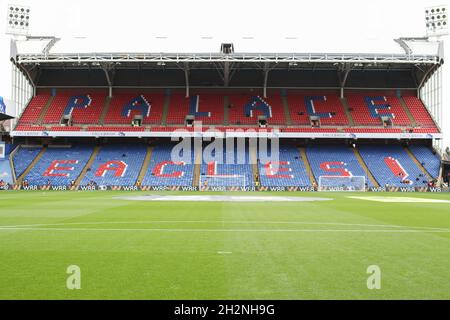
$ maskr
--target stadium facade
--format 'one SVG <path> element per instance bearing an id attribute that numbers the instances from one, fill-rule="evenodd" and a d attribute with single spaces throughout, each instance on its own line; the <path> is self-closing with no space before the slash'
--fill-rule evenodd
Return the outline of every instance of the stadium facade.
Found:
<path id="1" fill-rule="evenodd" d="M 444 61 L 442 43 L 423 39 L 398 39 L 398 48 L 391 54 L 361 53 L 299 53 L 295 50 L 259 51 L 242 50 L 239 43 L 215 43 L 211 41 L 199 49 L 188 50 L 165 44 L 132 53 L 118 47 L 95 53 L 82 40 L 69 51 L 64 40 L 48 37 L 30 37 L 23 41 L 13 41 L 11 47 L 13 94 L 17 118 L 12 121 L 5 139 L 10 145 L 9 159 L 12 188 L 48 189 L 211 190 L 263 190 L 313 191 L 322 186 L 326 190 L 360 190 L 362 180 L 364 189 L 375 191 L 441 191 L 447 178 L 443 177 L 441 143 L 442 108 L 441 67 Z M 173 159 L 174 136 L 189 138 L 200 142 L 200 148 L 191 145 L 181 161 Z M 232 151 L 233 159 L 229 161 L 201 159 L 209 141 L 232 141 L 230 149 L 213 151 L 217 159 L 225 159 Z M 279 140 L 277 160 L 264 160 L 257 143 L 267 140 Z M 237 139 L 244 140 L 245 146 L 239 149 Z M 330 184 L 321 186 L 323 180 Z"/>

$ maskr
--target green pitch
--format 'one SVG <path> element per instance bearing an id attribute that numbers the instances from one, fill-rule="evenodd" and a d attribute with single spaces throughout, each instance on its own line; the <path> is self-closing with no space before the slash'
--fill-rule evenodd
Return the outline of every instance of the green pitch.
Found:
<path id="1" fill-rule="evenodd" d="M 119 200 L 117 196 L 144 195 L 151 192 L 12 192 L 0 192 L 0 299 L 280 299 L 450 299 L 450 203 L 388 203 L 349 198 L 349 196 L 375 197 L 401 197 L 450 200 L 450 194 L 294 193 L 230 193 L 235 195 L 327 197 L 334 200 L 321 202 L 290 202 L 248 203 L 224 202 L 154 202 Z M 71 265 L 79 266 L 81 273 L 81 290 L 70 290 L 66 288 L 67 268 Z M 381 274 L 381 290 L 367 289 L 367 268 L 372 265 L 380 266 Z"/>

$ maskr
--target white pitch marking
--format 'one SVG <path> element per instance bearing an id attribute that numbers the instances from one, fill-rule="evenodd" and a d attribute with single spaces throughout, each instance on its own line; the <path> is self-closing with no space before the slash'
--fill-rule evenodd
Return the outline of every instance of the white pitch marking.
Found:
<path id="1" fill-rule="evenodd" d="M 308 197 L 263 196 L 240 196 L 218 195 L 147 195 L 142 196 L 126 196 L 116 197 L 121 200 L 142 201 L 179 201 L 202 202 L 302 202 L 325 201 L 330 201 L 335 199 L 330 198 Z"/>
<path id="2" fill-rule="evenodd" d="M 83 222 L 53 223 L 55 224 L 39 224 L 17 225 L 9 225 L 0 226 L 0 228 L 13 228 L 36 227 L 66 226 L 77 225 L 99 225 L 106 224 L 104 225 L 113 224 L 155 224 L 160 223 L 167 224 L 171 223 L 184 224 L 226 224 L 251 224 L 288 225 L 290 224 L 295 225 L 318 225 L 341 226 L 375 227 L 388 228 L 399 228 L 427 230 L 439 230 L 450 231 L 450 228 L 422 227 L 379 224 L 353 224 L 345 223 L 323 222 L 314 222 L 292 221 L 235 221 L 193 220 L 174 221 L 166 220 L 164 221 L 127 221 Z"/>
<path id="3" fill-rule="evenodd" d="M 362 233 L 424 233 L 422 232 L 431 233 L 450 233 L 450 230 L 422 230 L 400 229 L 396 230 L 370 229 L 296 229 L 182 229 L 176 228 L 172 229 L 166 228 L 44 228 L 22 227 L 10 227 L 8 228 L 0 227 L 0 231 L 12 230 L 33 231 L 133 231 L 162 232 L 268 232 L 266 233 L 275 232 L 281 232 L 285 233 L 292 232 L 320 232 L 324 233 L 327 232 L 331 233 L 335 232 Z"/>
<path id="4" fill-rule="evenodd" d="M 216 253 L 223 255 L 228 254 L 232 254 L 232 252 L 228 251 L 219 251 Z"/>
<path id="5" fill-rule="evenodd" d="M 372 196 L 349 196 L 348 198 L 371 201 L 389 203 L 450 203 L 450 200 L 434 199 L 421 198 L 403 197 L 394 197 Z"/>

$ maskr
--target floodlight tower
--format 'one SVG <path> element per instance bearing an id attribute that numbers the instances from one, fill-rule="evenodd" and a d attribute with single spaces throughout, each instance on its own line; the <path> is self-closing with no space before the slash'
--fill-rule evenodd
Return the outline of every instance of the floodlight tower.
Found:
<path id="1" fill-rule="evenodd" d="M 29 101 L 34 94 L 34 86 L 30 81 L 25 71 L 21 69 L 19 65 L 15 63 L 13 57 L 17 51 L 16 42 L 20 40 L 26 40 L 30 34 L 31 12 L 31 8 L 28 6 L 17 4 L 8 4 L 6 8 L 6 29 L 5 33 L 11 37 L 11 61 L 13 62 L 11 65 L 11 101 L 7 103 L 10 107 L 8 108 L 11 115 L 18 117 Z M 15 120 L 12 120 L 11 126 L 14 125 Z"/>
<path id="2" fill-rule="evenodd" d="M 443 6 L 437 6 L 429 7 L 425 8 L 425 20 L 427 35 L 429 37 L 439 37 L 448 35 L 448 14 L 446 6 L 442 5 Z"/>
<path id="3" fill-rule="evenodd" d="M 446 5 L 428 7 L 424 9 L 424 24 L 426 28 L 426 36 L 422 37 L 403 37 L 394 40 L 405 50 L 406 55 L 412 55 L 417 54 L 416 50 L 420 51 L 424 48 L 428 48 L 430 52 L 437 53 L 438 60 L 434 66 L 423 70 L 423 66 L 417 65 L 419 71 L 417 91 L 417 95 L 425 104 L 430 113 L 442 131 L 443 122 L 443 113 L 444 99 L 450 99 L 443 96 L 443 78 L 445 75 L 443 71 L 444 51 L 444 37 L 448 35 L 448 9 Z M 442 140 L 435 141 L 435 146 L 442 150 Z"/>
<path id="4" fill-rule="evenodd" d="M 443 122 L 443 116 L 444 100 L 448 101 L 449 97 L 448 96 L 444 97 L 444 93 L 443 78 L 448 76 L 443 71 L 443 69 L 448 67 L 439 65 L 423 82 L 420 87 L 420 96 L 443 131 L 444 120 Z M 448 25 L 448 8 L 444 4 L 439 6 L 433 6 L 425 8 L 424 13 L 427 41 L 439 43 L 439 55 L 443 61 L 444 57 L 444 38 L 449 34 Z M 442 140 L 438 144 L 439 148 L 442 149 Z"/>
<path id="5" fill-rule="evenodd" d="M 6 33 L 15 37 L 22 36 L 28 36 L 30 27 L 30 15 L 31 11 L 30 7 L 26 6 L 9 4 L 7 10 L 7 18 Z"/>

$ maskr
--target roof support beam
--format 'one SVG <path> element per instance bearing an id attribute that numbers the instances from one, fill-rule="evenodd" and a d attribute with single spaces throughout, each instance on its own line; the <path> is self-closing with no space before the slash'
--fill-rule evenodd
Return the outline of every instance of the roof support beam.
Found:
<path id="1" fill-rule="evenodd" d="M 185 54 L 173 53 L 131 53 L 127 54 L 113 53 L 77 54 L 72 54 L 18 54 L 15 58 L 18 63 L 47 63 L 52 64 L 73 63 L 77 64 L 88 63 L 116 62 L 125 63 L 140 63 L 153 62 L 176 63 L 203 62 L 210 63 L 214 62 L 245 63 L 275 63 L 290 62 L 315 64 L 332 63 L 389 64 L 410 64 L 414 63 L 439 64 L 440 60 L 439 56 L 433 55 L 382 54 L 322 54 L 300 53 L 286 54 L 264 53 L 238 53 L 225 55 L 217 53 L 190 53 Z"/>
<path id="2" fill-rule="evenodd" d="M 420 98 L 420 91 L 426 82 L 433 74 L 439 67 L 439 65 L 435 65 L 431 67 L 425 72 L 424 73 L 420 80 L 420 82 L 417 89 L 417 97 Z"/>
<path id="3" fill-rule="evenodd" d="M 113 84 L 111 80 L 111 78 L 109 72 L 110 67 L 106 66 L 102 66 L 102 70 L 104 71 L 108 85 L 109 91 L 109 98 L 112 98 Z"/>
<path id="4" fill-rule="evenodd" d="M 33 97 L 37 96 L 36 95 L 36 84 L 31 74 L 27 69 L 27 68 L 22 65 L 17 63 L 12 59 L 11 60 L 11 61 L 27 78 L 33 90 Z"/>
<path id="5" fill-rule="evenodd" d="M 188 63 L 185 63 L 184 71 L 185 73 L 185 77 L 186 93 L 186 97 L 187 99 L 190 95 L 189 77 L 189 67 Z"/>
<path id="6" fill-rule="evenodd" d="M 264 76 L 263 93 L 263 97 L 266 98 L 267 98 L 267 89 L 268 77 L 270 69 L 269 68 L 267 64 L 264 67 Z"/>
<path id="7" fill-rule="evenodd" d="M 226 61 L 225 63 L 224 61 L 224 67 L 223 71 L 224 79 L 224 86 L 227 87 L 229 86 L 230 78 L 230 63 Z"/>
<path id="8" fill-rule="evenodd" d="M 338 72 L 338 76 L 340 84 L 340 97 L 341 99 L 344 98 L 344 93 L 345 87 L 348 77 L 349 74 L 352 68 L 353 67 L 349 64 L 347 63 L 342 65 L 341 65 Z"/>

